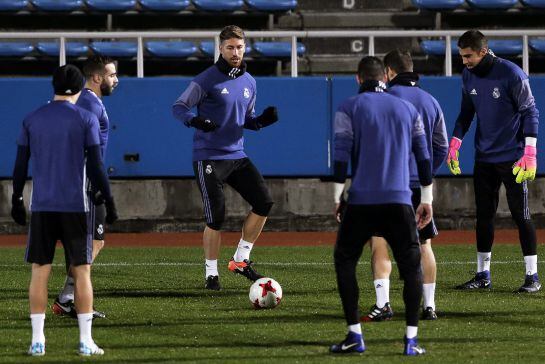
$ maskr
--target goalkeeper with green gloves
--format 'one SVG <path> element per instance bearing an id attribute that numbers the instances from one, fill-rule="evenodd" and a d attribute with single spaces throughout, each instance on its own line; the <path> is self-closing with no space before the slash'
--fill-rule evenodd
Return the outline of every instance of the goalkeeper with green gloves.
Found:
<path id="1" fill-rule="evenodd" d="M 477 221 L 476 231 L 477 249 L 477 272 L 474 278 L 458 286 L 459 289 L 486 289 L 492 286 L 490 273 L 491 251 L 494 238 L 494 221 L 499 199 L 499 190 L 502 183 L 505 187 L 509 209 L 519 231 L 520 242 L 525 262 L 525 282 L 516 292 L 534 293 L 541 289 L 537 271 L 537 256 L 536 233 L 529 210 L 527 181 L 531 181 L 535 178 L 537 167 L 536 157 L 537 153 L 538 113 L 530 87 L 528 77 L 518 66 L 511 62 L 497 57 L 489 50 L 486 37 L 478 30 L 471 30 L 464 33 L 458 40 L 458 48 L 464 64 L 461 109 L 454 130 L 447 157 L 447 164 L 451 172 L 455 175 L 462 173 L 458 157 L 463 138 L 468 130 L 476 113 L 477 125 L 475 139 L 475 163 L 473 172 Z"/>

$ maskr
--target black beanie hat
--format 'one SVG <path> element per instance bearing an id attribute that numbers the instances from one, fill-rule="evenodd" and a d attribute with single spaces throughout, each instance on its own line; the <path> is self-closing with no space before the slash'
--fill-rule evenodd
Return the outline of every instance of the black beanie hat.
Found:
<path id="1" fill-rule="evenodd" d="M 85 79 L 81 72 L 77 67 L 73 65 L 68 64 L 63 66 L 58 67 L 54 72 L 52 81 L 55 95 L 59 95 L 66 96 L 74 95 L 81 91 L 84 85 Z"/>

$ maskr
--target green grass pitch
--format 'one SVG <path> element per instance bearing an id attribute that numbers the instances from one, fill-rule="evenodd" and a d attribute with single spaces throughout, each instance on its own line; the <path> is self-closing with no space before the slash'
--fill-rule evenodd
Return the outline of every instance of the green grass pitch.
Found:
<path id="1" fill-rule="evenodd" d="M 204 280 L 202 250 L 198 248 L 105 248 L 93 270 L 96 308 L 106 312 L 109 318 L 94 321 L 93 334 L 96 342 L 106 350 L 104 357 L 90 359 L 99 362 L 174 362 L 219 363 L 234 362 L 261 363 L 265 362 L 300 363 L 358 362 L 381 363 L 411 362 L 448 363 L 545 363 L 545 294 L 523 295 L 511 293 L 522 284 L 524 270 L 520 249 L 517 245 L 499 245 L 494 247 L 492 268 L 493 290 L 461 293 L 452 287 L 470 278 L 475 268 L 475 248 L 471 245 L 451 245 L 434 247 L 438 263 L 437 306 L 439 321 L 420 323 L 419 340 L 429 353 L 422 358 L 405 358 L 401 355 L 404 330 L 403 305 L 401 297 L 402 284 L 395 268 L 392 276 L 391 301 L 395 314 L 393 321 L 363 325 L 367 350 L 363 355 L 333 356 L 328 353 L 328 346 L 343 339 L 346 329 L 336 288 L 331 247 L 260 247 L 256 245 L 252 258 L 258 262 L 257 269 L 279 281 L 284 291 L 284 301 L 274 310 L 252 310 L 248 298 L 249 281 L 226 270 L 228 259 L 234 248 L 223 247 L 220 271 L 223 290 L 218 293 L 203 290 Z M 48 309 L 46 320 L 46 357 L 30 358 L 25 355 L 31 338 L 27 293 L 30 267 L 23 263 L 24 250 L 20 248 L 1 248 L 0 256 L 0 362 L 19 363 L 23 362 L 56 363 L 87 361 L 76 356 L 78 337 L 77 323 L 74 319 L 54 317 Z M 369 250 L 365 249 L 358 272 L 361 291 L 360 306 L 364 313 L 375 302 L 369 262 Z M 62 250 L 58 249 L 50 288 L 50 305 L 64 281 Z"/>

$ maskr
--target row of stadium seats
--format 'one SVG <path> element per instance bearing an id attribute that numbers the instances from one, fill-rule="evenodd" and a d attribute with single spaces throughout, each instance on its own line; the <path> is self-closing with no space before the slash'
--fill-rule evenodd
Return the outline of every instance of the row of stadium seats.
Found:
<path id="1" fill-rule="evenodd" d="M 143 46 L 150 56 L 164 58 L 184 58 L 201 55 L 207 57 L 214 57 L 214 41 L 206 41 L 200 42 L 199 46 L 192 42 L 188 41 L 146 41 Z M 90 49 L 95 53 L 112 57 L 135 57 L 137 54 L 137 43 L 133 41 L 93 41 L 88 44 L 81 42 L 66 42 L 66 55 L 72 57 L 86 56 Z M 24 57 L 31 54 L 36 49 L 40 54 L 55 57 L 59 55 L 59 46 L 58 42 L 40 42 L 35 46 L 29 42 L 0 42 L 0 57 Z M 273 58 L 287 58 L 291 56 L 291 42 L 256 42 L 246 46 L 246 53 L 250 55 Z M 299 56 L 303 55 L 306 51 L 305 47 L 302 43 L 298 43 L 297 48 L 297 52 Z"/>
<path id="2" fill-rule="evenodd" d="M 523 45 L 522 40 L 491 40 L 487 43 L 489 47 L 496 55 L 505 56 L 521 55 L 523 51 Z M 445 40 L 425 40 L 420 43 L 421 47 L 425 54 L 432 55 L 436 55 L 445 56 Z M 545 54 L 545 39 L 533 39 L 528 42 L 530 49 L 539 54 Z M 451 51 L 453 55 L 458 55 L 457 40 L 451 40 Z"/>
<path id="3" fill-rule="evenodd" d="M 122 12 L 134 10 L 161 12 L 167 11 L 169 12 L 185 10 L 192 3 L 196 9 L 203 11 L 234 11 L 246 9 L 252 11 L 281 12 L 292 10 L 296 8 L 297 4 L 297 0 L 191 0 L 142 0 L 29 0 L 0 0 L 0 11 L 10 11 L 33 10 L 49 12 L 68 12 L 80 10 L 85 10 L 103 12 Z"/>
<path id="4" fill-rule="evenodd" d="M 420 9 L 433 10 L 453 10 L 459 8 L 466 2 L 471 8 L 481 10 L 506 10 L 512 8 L 518 4 L 519 0 L 412 0 L 413 4 Z M 521 3 L 526 7 L 536 9 L 545 9 L 545 0 L 520 0 Z"/>

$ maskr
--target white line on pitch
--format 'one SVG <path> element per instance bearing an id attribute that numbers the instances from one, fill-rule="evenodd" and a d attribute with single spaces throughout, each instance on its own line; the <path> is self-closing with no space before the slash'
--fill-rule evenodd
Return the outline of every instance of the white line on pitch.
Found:
<path id="1" fill-rule="evenodd" d="M 94 266 L 103 267 L 116 267 L 151 266 L 202 266 L 202 263 L 192 262 L 138 262 L 134 263 L 126 262 L 115 262 L 110 263 L 95 263 Z M 260 266 L 326 266 L 333 265 L 333 262 L 264 262 L 256 265 Z M 442 262 L 437 262 L 438 265 L 468 265 L 475 264 L 475 261 L 446 261 Z M 510 261 L 492 261 L 492 265 L 501 264 L 520 264 L 525 263 L 521 260 L 512 260 Z M 29 264 L 0 264 L 0 267 L 21 267 L 26 266 Z M 369 262 L 359 262 L 358 265 L 369 265 Z M 64 266 L 64 264 L 53 264 L 53 266 Z"/>

